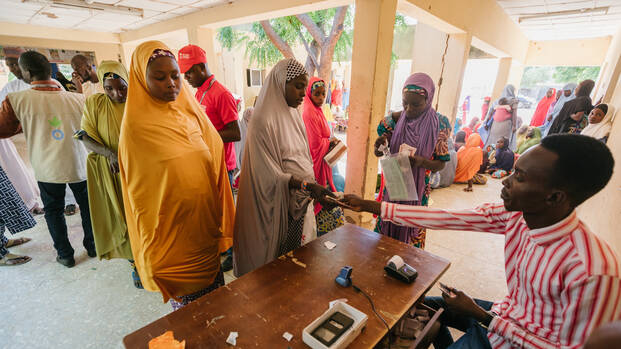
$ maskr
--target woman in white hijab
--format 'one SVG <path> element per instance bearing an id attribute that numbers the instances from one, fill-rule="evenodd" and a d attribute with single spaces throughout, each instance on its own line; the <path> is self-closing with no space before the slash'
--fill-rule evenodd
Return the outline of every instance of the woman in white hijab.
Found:
<path id="1" fill-rule="evenodd" d="M 267 77 L 259 95 L 249 126 L 243 157 L 237 204 L 237 213 L 234 232 L 234 272 L 238 277 L 253 270 L 298 247 L 313 238 L 302 234 L 315 226 L 312 199 L 318 200 L 321 204 L 330 206 L 325 196 L 334 196 L 329 190 L 315 183 L 312 159 L 310 155 L 305 126 L 297 107 L 302 103 L 308 81 L 308 77 L 304 66 L 294 59 L 285 59 L 278 62 Z"/>
<path id="2" fill-rule="evenodd" d="M 613 109 L 606 104 L 599 104 L 592 109 L 588 117 L 589 121 L 589 125 L 582 130 L 581 134 L 592 137 L 606 143 L 609 135 L 612 128 L 612 123 Z"/>

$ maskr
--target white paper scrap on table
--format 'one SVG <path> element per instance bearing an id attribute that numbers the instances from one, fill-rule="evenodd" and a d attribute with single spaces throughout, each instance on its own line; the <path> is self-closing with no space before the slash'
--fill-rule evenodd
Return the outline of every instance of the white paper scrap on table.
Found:
<path id="1" fill-rule="evenodd" d="M 284 338 L 288 341 L 290 342 L 293 337 L 293 335 L 291 333 L 287 332 L 286 331 L 283 335 L 283 339 Z"/>
<path id="2" fill-rule="evenodd" d="M 226 341 L 229 344 L 235 346 L 236 344 L 236 340 L 238 336 L 238 332 L 230 332 L 228 337 Z"/>
<path id="3" fill-rule="evenodd" d="M 336 244 L 330 241 L 326 241 L 325 240 L 324 245 L 327 249 L 332 250 L 335 246 L 336 248 Z"/>

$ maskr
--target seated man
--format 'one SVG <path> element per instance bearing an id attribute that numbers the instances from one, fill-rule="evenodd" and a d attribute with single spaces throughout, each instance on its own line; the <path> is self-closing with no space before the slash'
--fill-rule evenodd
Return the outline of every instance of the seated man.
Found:
<path id="1" fill-rule="evenodd" d="M 621 318 L 621 308 L 618 304 L 621 294 L 621 283 L 618 260 L 611 248 L 578 219 L 575 208 L 605 187 L 611 177 L 614 164 L 613 156 L 604 144 L 590 137 L 575 135 L 560 135 L 544 138 L 542 143 L 523 155 L 517 162 L 514 174 L 504 180 L 501 197 L 505 204 L 485 204 L 472 210 L 447 210 L 364 200 L 352 195 L 347 196 L 343 201 L 357 210 L 371 212 L 397 224 L 435 229 L 466 230 L 492 233 L 505 235 L 505 259 L 508 294 L 503 300 L 495 303 L 474 300 L 456 289 L 445 289 L 443 297 L 427 298 L 426 303 L 436 307 L 441 306 L 448 310 L 440 317 L 443 328 L 434 345 L 436 349 L 449 347 L 490 348 L 581 348 L 593 330 L 603 324 Z M 455 345 L 446 326 L 454 327 L 466 332 Z"/>

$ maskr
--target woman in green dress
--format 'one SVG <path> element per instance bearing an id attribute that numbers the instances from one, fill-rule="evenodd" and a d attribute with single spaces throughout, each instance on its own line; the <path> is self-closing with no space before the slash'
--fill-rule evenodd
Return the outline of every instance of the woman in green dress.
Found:
<path id="1" fill-rule="evenodd" d="M 82 121 L 82 129 L 76 134 L 76 138 L 82 141 L 86 148 L 91 151 L 87 160 L 87 180 L 90 210 L 95 213 L 91 217 L 97 254 L 100 259 L 122 258 L 130 260 L 133 270 L 132 274 L 136 288 L 142 288 L 137 272 L 133 264 L 133 258 L 125 218 L 117 153 L 121 126 L 127 94 L 127 85 L 128 75 L 124 66 L 120 63 L 113 61 L 103 61 L 99 67 L 97 73 L 100 81 L 103 85 L 105 94 L 100 93 L 90 96 L 86 101 Z"/>

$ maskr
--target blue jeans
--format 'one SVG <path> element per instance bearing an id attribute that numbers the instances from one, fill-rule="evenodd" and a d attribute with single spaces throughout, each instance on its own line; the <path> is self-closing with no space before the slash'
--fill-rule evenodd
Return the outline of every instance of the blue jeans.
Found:
<path id="1" fill-rule="evenodd" d="M 487 336 L 487 329 L 480 325 L 476 319 L 458 314 L 450 310 L 446 303 L 442 297 L 425 297 L 424 304 L 434 309 L 444 308 L 445 310 L 440 317 L 441 329 L 433 343 L 435 349 L 443 349 L 447 348 L 454 349 L 492 349 Z M 466 333 L 455 342 L 454 342 L 448 327 L 457 329 Z M 487 311 L 489 311 L 494 303 L 482 300 L 474 299 L 477 304 Z"/>

